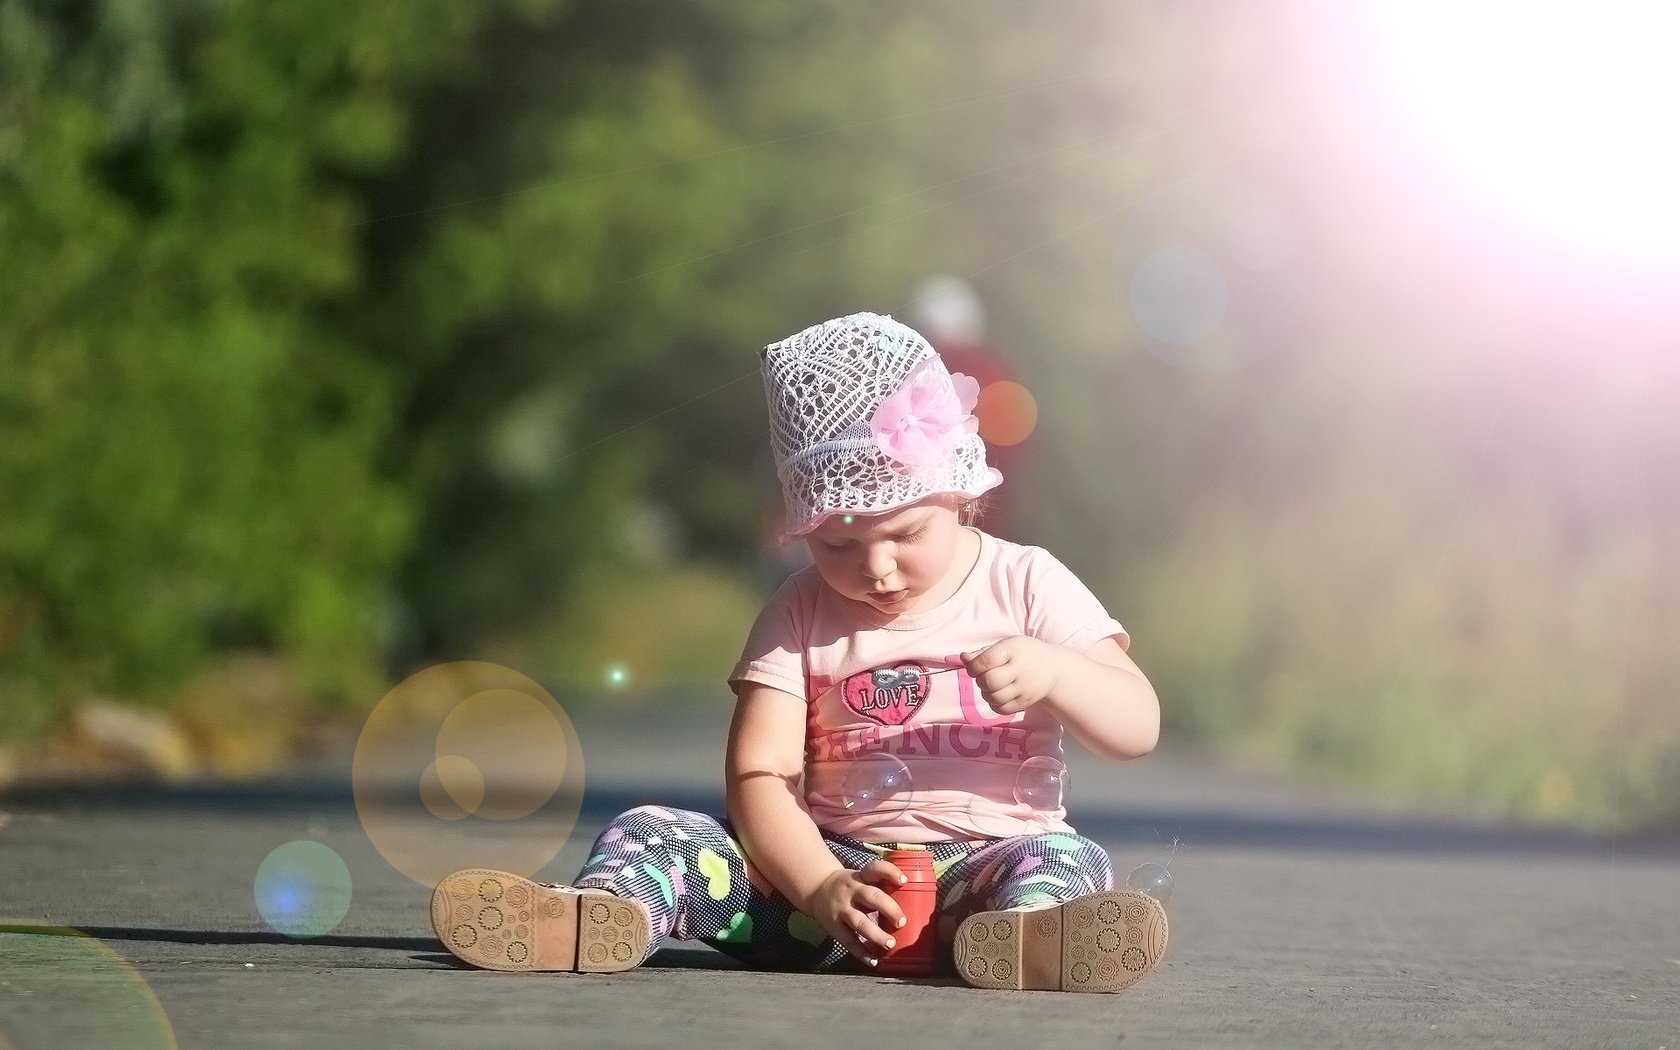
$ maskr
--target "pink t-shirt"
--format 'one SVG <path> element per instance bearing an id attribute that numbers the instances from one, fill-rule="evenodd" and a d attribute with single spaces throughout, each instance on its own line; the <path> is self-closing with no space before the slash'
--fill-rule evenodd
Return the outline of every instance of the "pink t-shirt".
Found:
<path id="1" fill-rule="evenodd" d="M 1084 651 L 1107 636 L 1129 645 L 1127 633 L 1083 584 L 1047 551 L 980 534 L 980 552 L 973 570 L 956 592 L 935 609 L 893 617 L 845 600 L 827 587 L 813 566 L 791 575 L 759 616 L 730 680 L 760 683 L 806 699 L 807 707 L 805 799 L 816 825 L 825 830 L 871 842 L 934 842 L 1070 830 L 1057 790 L 1062 728 L 1043 705 L 1000 717 L 981 698 L 959 655 L 1020 634 Z"/>

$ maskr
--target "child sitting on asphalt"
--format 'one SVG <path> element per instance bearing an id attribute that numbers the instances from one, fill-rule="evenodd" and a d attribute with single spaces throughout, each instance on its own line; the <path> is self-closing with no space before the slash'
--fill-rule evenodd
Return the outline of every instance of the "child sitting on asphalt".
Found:
<path id="1" fill-rule="evenodd" d="M 890 893 L 904 878 L 882 855 L 905 844 L 928 849 L 937 878 L 938 932 L 956 974 L 978 987 L 1118 991 L 1155 969 L 1165 952 L 1167 924 L 1161 905 L 1145 893 L 1115 889 L 1107 852 L 1069 826 L 1059 793 L 1063 729 L 1098 755 L 1119 760 L 1143 756 L 1157 743 L 1160 717 L 1156 693 L 1127 653 L 1128 635 L 1081 582 L 1048 552 L 991 537 L 971 524 L 976 501 L 1001 481 L 976 430 L 974 380 L 949 372 L 920 334 L 886 316 L 861 313 L 821 323 L 765 348 L 761 361 L 788 535 L 805 539 L 814 564 L 791 575 L 761 612 L 729 681 L 737 696 L 726 758 L 727 819 L 655 805 L 634 808 L 609 823 L 571 886 L 548 886 L 502 872 L 471 868 L 445 877 L 432 896 L 432 925 L 449 950 L 466 962 L 491 969 L 614 972 L 638 966 L 668 938 L 700 940 L 753 965 L 816 971 L 879 964 L 905 919 Z"/>

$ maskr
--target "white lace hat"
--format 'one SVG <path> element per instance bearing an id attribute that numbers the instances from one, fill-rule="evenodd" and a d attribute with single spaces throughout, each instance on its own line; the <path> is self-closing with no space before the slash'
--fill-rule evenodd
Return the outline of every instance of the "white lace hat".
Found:
<path id="1" fill-rule="evenodd" d="M 940 494 L 980 495 L 1001 483 L 1001 473 L 989 467 L 973 413 L 979 385 L 971 377 L 951 373 L 921 334 L 886 315 L 858 313 L 818 324 L 765 348 L 760 355 L 770 422 L 771 445 L 784 495 L 788 536 L 807 534 L 834 513 L 879 514 Z"/>

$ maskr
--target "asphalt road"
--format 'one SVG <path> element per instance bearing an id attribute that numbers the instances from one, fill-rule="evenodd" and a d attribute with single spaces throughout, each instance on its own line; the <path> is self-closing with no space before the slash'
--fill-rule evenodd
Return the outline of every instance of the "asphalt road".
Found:
<path id="1" fill-rule="evenodd" d="M 1168 858 L 1175 879 L 1168 958 L 1159 972 L 1121 995 L 988 992 L 947 981 L 748 972 L 701 946 L 673 945 L 639 970 L 611 976 L 497 974 L 457 968 L 429 933 L 426 892 L 374 849 L 353 804 L 347 753 L 330 754 L 313 768 L 257 783 L 16 789 L 0 800 L 0 1047 L 285 1047 L 777 1047 L 940 1046 L 1680 1048 L 1680 844 L 1613 842 L 1584 835 L 1459 822 L 1341 800 L 1178 753 L 1170 748 L 1123 767 L 1072 756 L 1075 824 L 1109 848 L 1119 870 Z M 589 783 L 577 829 L 542 875 L 558 882 L 572 875 L 599 826 L 627 805 L 650 800 L 717 811 L 725 710 L 715 704 L 688 714 L 579 719 Z M 342 858 L 354 885 L 347 914 L 331 933 L 301 942 L 272 930 L 253 901 L 260 865 L 278 845 L 301 840 L 324 844 Z M 483 826 L 489 850 L 519 834 L 519 820 Z M 48 926 L 97 939 L 47 936 Z"/>

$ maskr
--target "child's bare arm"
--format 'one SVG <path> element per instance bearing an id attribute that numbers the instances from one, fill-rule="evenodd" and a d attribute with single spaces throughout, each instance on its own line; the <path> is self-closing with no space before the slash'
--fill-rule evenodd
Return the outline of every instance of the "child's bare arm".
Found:
<path id="1" fill-rule="evenodd" d="M 812 917 L 852 953 L 871 961 L 892 944 L 892 938 L 866 914 L 877 911 L 890 929 L 903 924 L 902 910 L 879 886 L 896 884 L 901 878 L 896 868 L 877 859 L 859 873 L 844 868 L 829 849 L 805 806 L 802 791 L 806 706 L 799 698 L 767 686 L 742 682 L 730 731 L 726 767 L 727 806 L 731 821 L 752 864 L 799 910 Z"/>
<path id="2" fill-rule="evenodd" d="M 1147 755 L 1158 744 L 1161 718 L 1158 697 L 1145 675 L 1112 636 L 1098 642 L 1083 654 L 1059 646 L 1062 654 L 1056 687 L 1046 698 L 1064 726 L 1080 743 L 1095 753 L 1109 758 L 1128 759 Z"/>
<path id="3" fill-rule="evenodd" d="M 1103 757 L 1122 759 L 1137 758 L 1152 751 L 1159 739 L 1160 715 L 1158 698 L 1145 676 L 1113 637 L 1102 639 L 1083 653 L 1027 636 L 1015 636 L 963 657 L 985 700 L 999 713 L 1012 714 L 1041 702 L 1047 703 L 1070 734 L 1088 749 Z"/>

